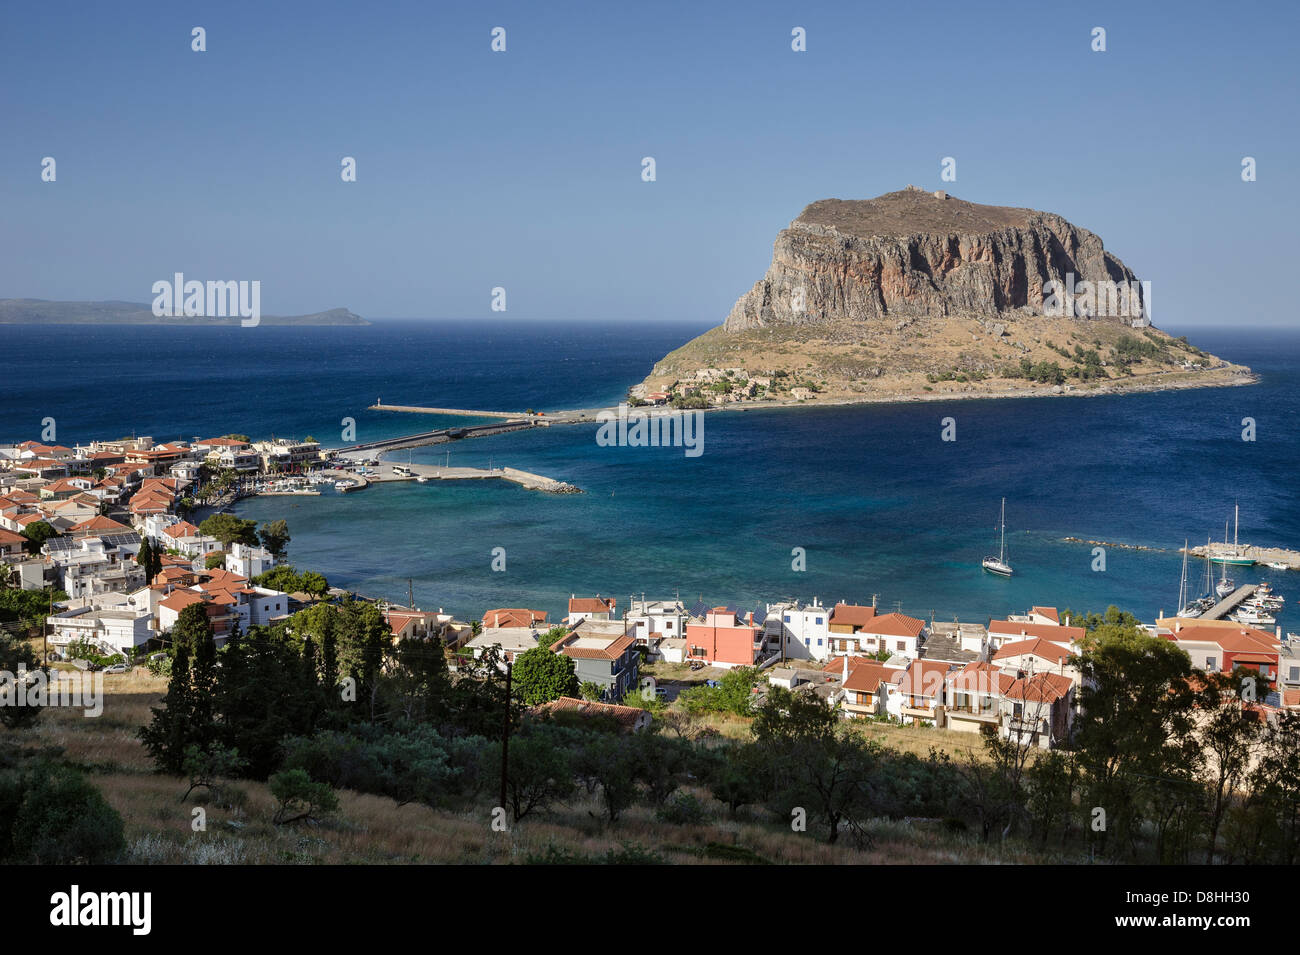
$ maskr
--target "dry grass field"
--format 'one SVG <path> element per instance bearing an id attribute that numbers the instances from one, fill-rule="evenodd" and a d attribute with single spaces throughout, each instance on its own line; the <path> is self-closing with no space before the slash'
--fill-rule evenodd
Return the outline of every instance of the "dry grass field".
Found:
<path id="1" fill-rule="evenodd" d="M 453 812 L 412 804 L 398 807 L 390 798 L 341 791 L 339 810 L 317 825 L 277 826 L 271 822 L 275 801 L 264 783 L 245 781 L 234 783 L 235 797 L 218 806 L 197 796 L 182 802 L 187 783 L 157 774 L 135 734 L 165 690 L 165 681 L 142 672 L 105 677 L 104 712 L 97 718 L 85 718 L 79 710 L 52 709 L 33 727 L 11 734 L 13 742 L 29 748 L 58 747 L 67 759 L 85 770 L 125 821 L 129 862 L 137 864 L 295 864 L 422 863 L 499 864 L 551 861 L 601 861 L 724 864 L 769 862 L 778 864 L 1003 863 L 1051 860 L 980 845 L 972 836 L 945 831 L 937 821 L 894 822 L 879 820 L 870 826 L 871 845 L 858 848 L 846 837 L 832 847 L 810 833 L 794 833 L 761 813 L 741 812 L 734 820 L 702 790 L 692 791 L 709 809 L 707 820 L 699 825 L 668 825 L 656 819 L 653 809 L 638 805 L 612 825 L 602 818 L 597 799 L 584 796 L 535 819 L 530 816 L 503 833 L 491 826 L 492 796 L 485 795 L 480 808 Z M 960 734 L 873 724 L 860 730 L 898 749 L 927 754 L 932 744 L 955 753 L 973 742 Z M 743 738 L 749 722 L 738 717 L 714 716 L 704 722 L 726 737 Z M 199 805 L 206 811 L 206 831 L 193 831 L 192 812 Z"/>

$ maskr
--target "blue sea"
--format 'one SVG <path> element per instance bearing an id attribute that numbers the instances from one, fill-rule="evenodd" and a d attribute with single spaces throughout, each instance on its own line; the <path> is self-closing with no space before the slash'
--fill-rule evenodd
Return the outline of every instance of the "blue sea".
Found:
<path id="1" fill-rule="evenodd" d="M 411 578 L 417 603 L 473 618 L 492 606 L 529 606 L 562 617 L 569 594 L 672 596 L 748 606 L 790 597 L 867 602 L 929 618 L 982 621 L 1042 604 L 1096 611 L 1115 604 L 1148 620 L 1177 603 L 1183 539 L 1222 538 L 1224 520 L 1239 502 L 1242 542 L 1300 547 L 1296 478 L 1300 464 L 1300 332 L 1241 328 L 1226 332 L 1189 331 L 1192 342 L 1261 374 L 1258 386 L 1093 398 L 1038 398 L 755 410 L 705 415 L 703 455 L 690 459 L 681 449 L 599 447 L 594 424 L 538 429 L 414 451 L 414 462 L 518 467 L 577 484 L 586 494 L 554 497 L 498 481 L 410 483 L 307 498 L 269 497 L 240 502 L 239 513 L 259 521 L 284 517 L 292 534 L 290 561 L 363 593 L 404 599 Z M 198 329 L 162 326 L 0 326 L 0 441 L 38 439 L 44 418 L 54 417 L 59 444 L 137 433 L 163 440 L 241 431 L 255 437 L 312 435 L 326 444 L 339 444 L 343 418 L 352 417 L 361 442 L 467 421 L 365 410 L 372 402 L 510 410 L 594 407 L 616 403 L 668 351 L 705 329 L 702 324 L 561 324 L 392 320 L 356 328 Z M 1011 580 L 982 574 L 979 559 L 995 549 L 999 503 L 1005 495 Z M 1266 579 L 1294 600 L 1298 574 L 1255 568 L 1235 571 L 1239 583 Z M 1092 546 L 1064 541 L 1067 536 L 1124 543 L 1155 550 L 1107 549 L 1104 570 L 1095 570 Z M 941 418 L 956 418 L 957 441 L 941 441 Z M 496 547 L 506 548 L 506 571 L 491 569 Z M 1245 417 L 1255 420 L 1256 441 L 1241 440 Z M 792 570 L 794 548 L 805 550 L 806 570 Z M 1278 623 L 1295 629 L 1295 613 L 1288 608 Z M 1194 561 L 1188 576 L 1202 581 L 1205 566 Z"/>

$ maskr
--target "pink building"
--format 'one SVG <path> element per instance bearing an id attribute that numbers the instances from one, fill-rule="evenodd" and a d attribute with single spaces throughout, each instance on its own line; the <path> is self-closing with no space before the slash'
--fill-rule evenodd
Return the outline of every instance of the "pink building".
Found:
<path id="1" fill-rule="evenodd" d="M 715 607 L 707 612 L 703 623 L 691 621 L 686 626 L 687 661 L 701 661 L 711 665 L 722 667 L 753 666 L 763 638 L 762 628 L 752 624 L 752 612 L 744 613 L 743 618 L 737 610 L 725 607 Z"/>

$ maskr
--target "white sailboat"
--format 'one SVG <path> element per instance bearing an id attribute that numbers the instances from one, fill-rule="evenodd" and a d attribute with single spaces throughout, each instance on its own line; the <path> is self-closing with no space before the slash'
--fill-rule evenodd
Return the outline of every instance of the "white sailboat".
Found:
<path id="1" fill-rule="evenodd" d="M 1005 545 L 1005 498 L 1002 498 L 1000 526 L 1001 530 L 999 555 L 995 558 L 990 556 L 985 557 L 982 561 L 983 570 L 1000 576 L 1011 577 L 1014 571 L 1006 560 Z"/>
<path id="2" fill-rule="evenodd" d="M 1222 569 L 1221 578 L 1215 589 L 1216 594 L 1221 598 L 1225 598 L 1231 595 L 1236 589 L 1234 581 L 1226 576 L 1228 561 L 1222 561 L 1221 564 Z M 1227 539 L 1227 522 L 1225 519 L 1225 548 Z"/>
<path id="3" fill-rule="evenodd" d="M 1187 573 L 1189 542 L 1185 539 L 1183 554 L 1183 560 L 1178 603 L 1180 617 L 1199 617 L 1203 610 L 1199 600 L 1189 600 Z"/>

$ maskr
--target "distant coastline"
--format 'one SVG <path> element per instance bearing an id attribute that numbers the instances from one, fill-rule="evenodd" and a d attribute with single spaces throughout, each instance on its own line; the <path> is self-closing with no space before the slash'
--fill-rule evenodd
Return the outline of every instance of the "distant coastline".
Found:
<path id="1" fill-rule="evenodd" d="M 151 304 L 116 301 L 54 301 L 35 299 L 0 299 L 0 325 L 178 325 L 205 327 L 239 327 L 240 317 L 219 318 L 195 317 L 180 318 L 154 315 Z M 260 324 L 280 326 L 369 326 L 370 322 L 346 308 L 340 307 L 316 313 L 291 316 L 264 315 L 260 317 Z"/>

